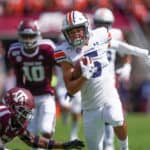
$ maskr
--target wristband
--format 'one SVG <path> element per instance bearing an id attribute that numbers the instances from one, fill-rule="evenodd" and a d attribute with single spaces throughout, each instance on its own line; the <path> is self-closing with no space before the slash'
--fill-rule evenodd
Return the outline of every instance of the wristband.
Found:
<path id="1" fill-rule="evenodd" d="M 75 97 L 74 96 L 67 92 L 66 95 L 67 95 L 71 98 Z"/>
<path id="2" fill-rule="evenodd" d="M 38 147 L 39 137 L 40 136 L 35 136 L 34 141 L 32 145 L 35 149 L 36 148 Z"/>
<path id="3" fill-rule="evenodd" d="M 49 140 L 48 145 L 48 149 L 52 149 L 54 145 L 55 141 L 53 140 Z"/>

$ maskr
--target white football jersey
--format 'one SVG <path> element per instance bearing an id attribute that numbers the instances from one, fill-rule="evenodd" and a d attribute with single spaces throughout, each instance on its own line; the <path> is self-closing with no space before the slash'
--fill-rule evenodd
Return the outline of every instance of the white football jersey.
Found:
<path id="1" fill-rule="evenodd" d="M 108 33 L 106 28 L 99 28 L 92 31 L 91 30 L 90 36 L 89 43 L 81 48 L 76 48 L 76 49 L 71 46 L 66 42 L 56 48 L 55 55 L 56 60 L 58 63 L 64 61 L 74 64 L 82 57 L 84 56 L 88 56 L 92 58 L 94 60 L 94 64 L 97 69 L 93 75 L 93 77 L 86 82 L 83 86 L 81 90 L 82 100 L 82 104 L 83 110 L 86 110 L 95 109 L 113 101 L 114 102 L 111 98 L 113 97 L 118 98 L 117 92 L 110 77 L 109 72 L 109 65 L 108 67 L 109 62 L 107 56 L 107 51 L 108 45 L 110 38 L 110 34 Z"/>
<path id="2" fill-rule="evenodd" d="M 110 48 L 108 48 L 107 54 L 109 62 L 109 71 L 113 77 L 114 79 L 115 69 L 115 65 L 116 55 L 117 49 L 114 48 L 110 46 Z M 113 41 L 114 40 L 121 40 L 122 42 L 123 38 L 123 35 L 121 30 L 116 28 L 111 28 L 109 31 L 111 35 Z"/>

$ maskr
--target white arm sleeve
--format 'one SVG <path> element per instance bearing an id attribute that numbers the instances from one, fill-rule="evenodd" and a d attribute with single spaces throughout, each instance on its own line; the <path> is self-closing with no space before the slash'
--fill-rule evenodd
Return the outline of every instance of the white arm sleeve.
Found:
<path id="1" fill-rule="evenodd" d="M 141 57 L 147 57 L 149 53 L 149 50 L 140 48 L 135 46 L 130 45 L 124 42 L 115 40 L 112 40 L 111 43 L 111 47 L 117 50 L 117 52 L 121 53 L 122 54 L 129 54 Z"/>

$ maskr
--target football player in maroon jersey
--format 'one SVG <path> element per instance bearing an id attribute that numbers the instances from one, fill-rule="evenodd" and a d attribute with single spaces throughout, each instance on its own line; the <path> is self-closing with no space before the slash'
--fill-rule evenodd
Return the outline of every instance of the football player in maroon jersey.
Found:
<path id="1" fill-rule="evenodd" d="M 37 23 L 35 20 L 24 20 L 20 22 L 18 29 L 18 36 L 19 42 L 15 43 L 12 44 L 9 49 L 8 55 L 9 59 L 13 66 L 15 70 L 17 82 L 17 86 L 25 88 L 31 91 L 35 98 L 35 107 L 34 116 L 29 123 L 28 127 L 29 131 L 37 135 L 39 132 L 45 137 L 50 138 L 52 135 L 55 129 L 55 109 L 54 90 L 51 84 L 52 75 L 52 71 L 55 65 L 54 55 L 54 51 L 55 47 L 52 41 L 48 39 L 42 39 L 40 33 Z"/>
<path id="2" fill-rule="evenodd" d="M 80 149 L 85 146 L 84 145 L 82 141 L 76 140 L 65 142 L 57 142 L 44 137 L 36 136 L 28 131 L 26 128 L 27 127 L 27 123 L 31 117 L 32 109 L 33 109 L 35 105 L 34 103 L 34 99 L 31 93 L 27 90 L 23 88 L 19 88 L 17 87 L 10 89 L 5 95 L 3 101 L 4 104 L 1 103 L 0 106 L 0 139 L 2 143 L 0 145 L 0 150 L 4 150 L 4 144 L 10 141 L 15 137 L 17 136 L 27 144 L 33 147 L 37 147 L 49 149 L 56 148 L 61 148 L 68 149 L 75 148 Z"/>

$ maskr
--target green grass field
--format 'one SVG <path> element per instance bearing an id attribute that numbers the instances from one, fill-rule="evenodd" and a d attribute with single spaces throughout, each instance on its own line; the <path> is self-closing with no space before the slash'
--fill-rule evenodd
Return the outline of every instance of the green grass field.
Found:
<path id="1" fill-rule="evenodd" d="M 140 114 L 131 114 L 127 116 L 128 129 L 129 143 L 130 150 L 150 150 L 150 115 Z M 58 119 L 57 122 L 56 127 L 56 131 L 54 137 L 55 139 L 64 141 L 65 140 L 69 138 L 69 135 L 70 127 L 63 126 L 60 119 Z M 12 150 L 29 150 L 31 149 L 22 142 L 16 138 L 12 142 L 8 144 L 8 148 L 9 148 Z M 84 138 L 82 126 L 82 121 L 80 124 L 80 130 L 79 135 L 80 139 L 84 140 L 85 142 Z M 118 146 L 116 143 L 116 139 L 115 142 L 116 150 L 119 150 Z M 87 150 L 87 148 L 82 149 L 85 150 Z"/>

